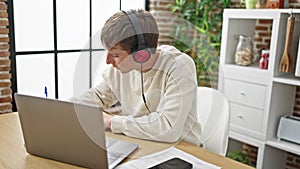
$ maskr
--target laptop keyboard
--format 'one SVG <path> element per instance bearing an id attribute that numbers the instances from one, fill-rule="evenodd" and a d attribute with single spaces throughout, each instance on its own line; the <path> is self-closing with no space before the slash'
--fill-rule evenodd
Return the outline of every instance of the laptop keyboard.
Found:
<path id="1" fill-rule="evenodd" d="M 111 164 L 121 157 L 121 154 L 114 153 L 108 152 L 107 151 L 107 156 L 108 164 Z"/>
<path id="2" fill-rule="evenodd" d="M 106 148 L 109 148 L 110 147 L 117 142 L 117 140 L 106 138 Z"/>
<path id="3" fill-rule="evenodd" d="M 107 151 L 107 156 L 108 164 L 112 164 L 114 162 L 123 155 L 118 153 L 112 152 Z M 106 147 L 107 149 L 116 143 L 118 140 L 110 139 L 106 138 Z"/>

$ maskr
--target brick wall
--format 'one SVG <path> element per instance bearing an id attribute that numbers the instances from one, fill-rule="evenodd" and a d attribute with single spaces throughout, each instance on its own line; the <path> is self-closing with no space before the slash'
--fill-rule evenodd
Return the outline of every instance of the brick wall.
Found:
<path id="1" fill-rule="evenodd" d="M 169 14 L 171 10 L 166 6 L 169 4 L 174 4 L 174 0 L 150 0 L 149 6 L 149 10 L 154 14 L 157 21 L 158 26 L 160 34 L 159 41 L 158 40 L 159 45 L 166 44 L 170 44 L 173 38 L 166 35 L 170 34 L 175 24 L 174 22 L 175 22 L 173 18 L 168 17 L 168 12 Z"/>
<path id="2" fill-rule="evenodd" d="M 286 169 L 299 169 L 300 167 L 300 156 L 295 155 L 291 153 L 287 153 L 286 165 Z"/>
<path id="3" fill-rule="evenodd" d="M 294 111 L 294 115 L 300 117 L 300 87 L 297 87 L 295 99 Z"/>
<path id="4" fill-rule="evenodd" d="M 11 83 L 10 78 L 11 80 L 10 66 L 10 62 L 9 43 L 9 39 L 8 32 L 9 34 L 8 25 L 8 21 L 7 4 L 7 0 L 0 0 L 0 113 L 12 112 L 12 103 L 11 105 L 12 99 L 12 94 Z"/>

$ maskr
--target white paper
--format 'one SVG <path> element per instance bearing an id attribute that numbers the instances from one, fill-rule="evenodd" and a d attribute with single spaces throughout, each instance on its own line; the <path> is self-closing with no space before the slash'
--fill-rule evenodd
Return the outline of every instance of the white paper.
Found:
<path id="1" fill-rule="evenodd" d="M 215 165 L 204 161 L 194 156 L 184 152 L 174 147 L 172 147 L 165 150 L 155 153 L 127 162 L 116 167 L 116 169 L 139 169 L 143 168 L 144 169 L 149 168 L 167 160 L 176 157 L 178 157 L 192 164 L 193 164 L 193 169 L 221 169 L 221 167 Z"/>

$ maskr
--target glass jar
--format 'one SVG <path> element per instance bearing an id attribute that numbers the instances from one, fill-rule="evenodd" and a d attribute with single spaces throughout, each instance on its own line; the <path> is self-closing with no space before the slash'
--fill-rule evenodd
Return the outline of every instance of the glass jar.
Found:
<path id="1" fill-rule="evenodd" d="M 267 4 L 267 0 L 258 0 L 256 4 L 256 7 L 257 9 L 262 8 L 266 8 Z"/>
<path id="2" fill-rule="evenodd" d="M 235 58 L 235 62 L 237 65 L 241 65 L 246 66 L 251 64 L 253 59 L 253 45 L 252 38 L 251 36 L 243 35 L 239 35 L 239 39 L 236 47 Z"/>
<path id="3" fill-rule="evenodd" d="M 270 53 L 269 50 L 262 50 L 261 54 L 261 58 L 259 62 L 259 68 L 264 69 L 268 69 L 269 54 Z"/>

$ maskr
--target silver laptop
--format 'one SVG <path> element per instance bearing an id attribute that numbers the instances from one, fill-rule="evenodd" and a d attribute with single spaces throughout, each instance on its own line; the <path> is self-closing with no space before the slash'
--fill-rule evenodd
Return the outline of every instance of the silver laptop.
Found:
<path id="1" fill-rule="evenodd" d="M 102 116 L 102 111 L 97 107 L 91 106 L 54 99 L 50 99 L 15 93 L 14 95 L 24 138 L 26 150 L 30 154 L 80 166 L 90 168 L 98 169 L 113 168 L 119 164 L 124 159 L 137 149 L 138 145 L 131 143 L 118 140 L 113 140 L 105 138 L 105 131 Z"/>

